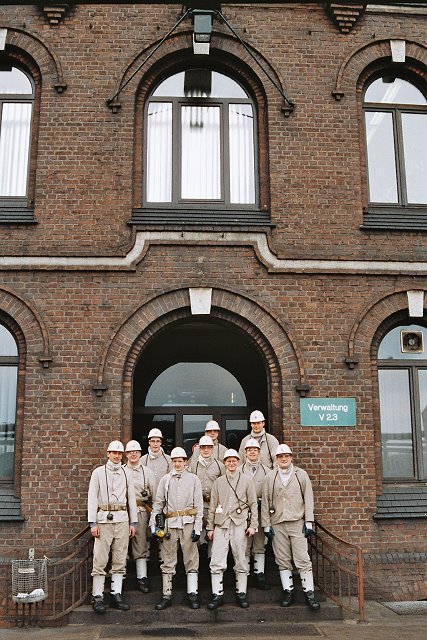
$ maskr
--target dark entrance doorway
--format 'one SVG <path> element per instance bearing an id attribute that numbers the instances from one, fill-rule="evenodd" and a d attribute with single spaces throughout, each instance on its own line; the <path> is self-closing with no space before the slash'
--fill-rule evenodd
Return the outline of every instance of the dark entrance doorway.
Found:
<path id="1" fill-rule="evenodd" d="M 133 390 L 133 437 L 140 441 L 144 451 L 147 447 L 147 436 L 150 429 L 155 426 L 161 429 L 164 436 L 164 448 L 168 453 L 173 446 L 183 446 L 190 456 L 193 445 L 203 433 L 206 421 L 214 418 L 221 426 L 221 441 L 229 447 L 237 448 L 248 431 L 248 415 L 255 407 L 267 414 L 267 375 L 262 356 L 250 336 L 233 325 L 209 319 L 179 321 L 158 332 L 142 351 L 134 371 Z"/>

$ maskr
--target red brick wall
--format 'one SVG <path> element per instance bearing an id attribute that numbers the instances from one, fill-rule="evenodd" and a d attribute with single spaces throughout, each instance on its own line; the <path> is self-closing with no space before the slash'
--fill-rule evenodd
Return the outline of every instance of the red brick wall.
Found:
<path id="1" fill-rule="evenodd" d="M 52 539 L 60 543 L 84 526 L 86 491 L 91 468 L 103 461 L 106 444 L 113 438 L 129 435 L 129 409 L 132 366 L 139 352 L 131 349 L 147 326 L 143 316 L 155 300 L 159 328 L 165 307 L 178 311 L 183 288 L 212 286 L 224 317 L 246 328 L 259 308 L 258 347 L 267 341 L 278 359 L 268 369 L 274 382 L 272 428 L 296 450 L 296 460 L 312 475 L 320 522 L 373 554 L 407 551 L 419 554 L 426 526 L 424 521 L 381 525 L 372 520 L 381 483 L 378 454 L 378 414 L 371 344 L 378 326 L 390 314 L 406 307 L 404 290 L 426 287 L 426 279 L 412 276 L 302 274 L 271 272 L 260 262 L 251 246 L 151 246 L 136 270 L 72 271 L 1 271 L 0 308 L 18 324 L 26 340 L 25 395 L 18 410 L 23 448 L 19 450 L 23 523 L 0 523 L 0 555 L 26 557 L 28 546 L 36 546 L 36 554 L 48 552 Z M 178 19 L 179 5 L 106 5 L 75 5 L 57 28 L 50 27 L 37 6 L 0 6 L 0 27 L 8 28 L 15 47 L 26 47 L 40 68 L 43 81 L 35 190 L 36 227 L 0 226 L 0 243 L 2 255 L 123 256 L 134 241 L 128 224 L 135 199 L 135 157 L 141 150 L 142 137 L 135 134 L 135 95 L 141 72 L 120 95 L 121 110 L 115 115 L 105 105 L 129 66 Z M 340 68 L 351 53 L 377 40 L 400 36 L 421 44 L 425 36 L 425 20 L 415 15 L 367 14 L 347 36 L 339 33 L 320 4 L 223 6 L 228 20 L 271 67 L 297 108 L 288 119 L 281 112 L 282 99 L 260 71 L 268 108 L 268 125 L 269 193 L 273 228 L 269 246 L 280 258 L 312 258 L 368 260 L 426 260 L 426 245 L 423 233 L 361 232 L 360 227 L 365 199 L 357 87 L 358 77 L 373 54 L 361 54 L 347 65 L 343 79 L 345 95 L 339 103 L 331 95 Z M 357 398 L 357 427 L 348 429 L 309 429 L 299 425 L 299 396 L 294 388 L 303 376 L 314 396 L 348 396 Z M 387 597 L 426 597 L 417 555 L 412 561 L 369 565 L 373 595 L 382 593 L 378 574 L 396 571 L 401 578 L 388 582 Z M 258 68 L 236 42 L 226 36 L 224 46 L 258 72 Z M 107 353 L 103 374 L 108 388 L 101 398 L 92 391 Z M 348 370 L 343 360 L 353 345 L 360 365 Z M 52 88 L 61 72 L 69 88 L 61 95 Z M 184 42 L 179 36 L 165 46 L 165 55 Z M 39 358 L 52 357 L 52 364 L 45 368 Z"/>

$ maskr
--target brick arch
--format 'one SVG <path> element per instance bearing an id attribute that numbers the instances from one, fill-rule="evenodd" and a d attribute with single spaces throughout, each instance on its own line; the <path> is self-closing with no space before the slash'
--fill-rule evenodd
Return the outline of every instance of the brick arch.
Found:
<path id="1" fill-rule="evenodd" d="M 248 334 L 262 355 L 268 376 L 270 397 L 269 401 L 271 426 L 279 434 L 283 424 L 283 395 L 282 372 L 286 372 L 287 389 L 293 389 L 297 386 L 306 383 L 304 363 L 295 339 L 270 310 L 256 302 L 229 290 L 212 289 L 212 304 L 210 318 L 235 326 Z M 152 337 L 178 320 L 194 318 L 191 313 L 188 289 L 180 289 L 164 293 L 140 306 L 124 320 L 115 332 L 100 361 L 97 384 L 93 389 L 102 391 L 108 387 L 112 392 L 111 397 L 122 397 L 120 421 L 122 425 L 122 436 L 128 439 L 131 435 L 132 401 L 132 381 L 134 368 L 142 352 Z"/>
<path id="2" fill-rule="evenodd" d="M 427 70 L 427 47 L 414 41 L 408 40 L 403 36 L 391 36 L 386 39 L 380 39 L 365 44 L 352 50 L 350 53 L 342 62 L 337 73 L 335 85 L 332 95 L 339 101 L 346 93 L 352 94 L 356 86 L 360 85 L 360 79 L 365 69 L 377 62 L 386 60 L 388 65 L 392 64 L 390 44 L 390 40 L 406 40 L 406 56 L 409 64 L 412 61 Z"/>
<path id="3" fill-rule="evenodd" d="M 407 311 L 408 307 L 407 289 L 399 291 L 395 291 L 389 294 L 385 295 L 363 308 L 363 309 L 354 323 L 349 335 L 347 346 L 347 356 L 350 361 L 357 361 L 359 353 L 363 353 L 367 348 L 371 352 L 373 347 L 375 351 L 378 346 L 378 331 L 379 327 L 386 327 L 387 319 L 399 313 Z"/>
<path id="4" fill-rule="evenodd" d="M 236 38 L 224 33 L 214 32 L 209 56 L 205 56 L 204 64 L 217 71 L 226 73 L 241 81 L 253 99 L 257 115 L 257 133 L 259 192 L 260 209 L 267 212 L 271 207 L 270 196 L 268 137 L 268 105 L 275 105 L 279 110 L 281 97 L 250 55 Z M 139 209 L 142 205 L 142 191 L 141 184 L 144 171 L 142 148 L 144 148 L 144 105 L 155 83 L 172 73 L 195 63 L 192 47 L 192 31 L 186 31 L 174 35 L 164 43 L 163 47 L 155 53 L 143 70 L 143 75 L 134 94 L 135 116 L 134 129 L 133 206 Z M 284 86 L 276 70 L 253 48 L 249 47 L 254 56 L 261 61 L 266 71 L 278 86 Z M 139 55 L 129 62 L 117 87 L 116 91 L 129 79 L 141 63 Z"/>
<path id="5" fill-rule="evenodd" d="M 57 92 L 61 93 L 65 90 L 67 86 L 64 80 L 62 65 L 59 58 L 50 46 L 49 47 L 37 36 L 26 30 L 15 28 L 10 28 L 6 25 L 0 25 L 0 27 L 7 29 L 5 54 L 7 55 L 15 50 L 19 51 L 32 58 L 40 70 L 42 77 L 52 76 L 53 80 L 53 85 Z"/>
<path id="6" fill-rule="evenodd" d="M 28 354 L 32 356 L 37 356 L 44 366 L 48 365 L 51 361 L 50 352 L 50 341 L 47 329 L 40 315 L 33 304 L 23 299 L 10 289 L 3 286 L 0 289 L 0 313 L 4 314 L 9 317 L 16 327 L 18 327 L 22 333 L 25 349 Z"/>

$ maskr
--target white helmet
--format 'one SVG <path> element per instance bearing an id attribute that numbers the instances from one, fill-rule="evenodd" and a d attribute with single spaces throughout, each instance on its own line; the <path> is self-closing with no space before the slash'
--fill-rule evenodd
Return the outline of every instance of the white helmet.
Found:
<path id="1" fill-rule="evenodd" d="M 170 455 L 171 459 L 178 458 L 182 458 L 186 459 L 187 458 L 187 454 L 183 448 L 181 447 L 176 447 L 173 449 L 172 450 Z"/>
<path id="2" fill-rule="evenodd" d="M 214 446 L 214 443 L 211 437 L 205 435 L 201 437 L 199 441 L 199 446 Z"/>
<path id="3" fill-rule="evenodd" d="M 118 452 L 124 453 L 124 447 L 122 443 L 120 441 L 116 440 L 111 442 L 110 443 L 107 450 L 107 452 L 113 451 Z"/>
<path id="4" fill-rule="evenodd" d="M 288 445 L 284 444 L 279 444 L 279 445 L 276 450 L 275 454 L 276 456 L 280 454 L 291 454 L 292 456 L 292 451 Z"/>
<path id="5" fill-rule="evenodd" d="M 134 451 L 142 451 L 141 447 L 138 441 L 134 440 L 132 440 L 127 443 L 125 448 L 125 452 Z"/>
<path id="6" fill-rule="evenodd" d="M 264 416 L 262 412 L 258 410 L 254 410 L 250 415 L 249 420 L 250 423 L 256 422 L 260 422 L 265 421 L 265 420 Z"/>
<path id="7" fill-rule="evenodd" d="M 245 449 L 253 447 L 260 449 L 260 445 L 258 441 L 254 438 L 249 438 L 246 442 L 244 446 Z"/>
<path id="8" fill-rule="evenodd" d="M 209 420 L 206 424 L 205 427 L 205 431 L 211 430 L 215 430 L 220 431 L 220 427 L 217 421 L 213 420 Z"/>
<path id="9" fill-rule="evenodd" d="M 240 460 L 240 457 L 238 453 L 235 449 L 229 449 L 224 453 L 223 460 L 225 460 L 226 458 L 233 457 L 234 457 Z"/>
<path id="10" fill-rule="evenodd" d="M 163 436 L 161 430 L 157 428 L 152 428 L 149 433 L 148 435 L 148 439 L 157 437 L 162 439 L 163 441 Z"/>

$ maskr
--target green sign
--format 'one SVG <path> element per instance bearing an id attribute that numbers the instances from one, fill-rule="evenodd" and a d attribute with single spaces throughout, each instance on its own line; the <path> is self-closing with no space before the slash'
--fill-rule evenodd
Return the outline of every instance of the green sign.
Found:
<path id="1" fill-rule="evenodd" d="M 302 426 L 356 426 L 356 405 L 355 398 L 302 398 L 300 401 L 300 418 Z"/>

